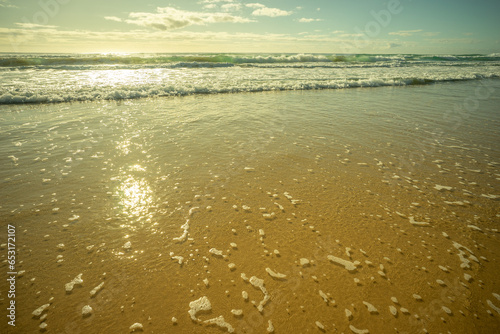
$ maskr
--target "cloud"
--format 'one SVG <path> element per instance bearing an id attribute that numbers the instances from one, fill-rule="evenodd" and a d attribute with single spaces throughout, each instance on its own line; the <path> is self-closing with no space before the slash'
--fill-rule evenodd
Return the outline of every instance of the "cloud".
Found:
<path id="1" fill-rule="evenodd" d="M 422 32 L 424 30 L 420 29 L 416 29 L 418 30 L 404 30 L 396 32 L 391 32 L 387 34 L 391 35 L 402 36 L 406 37 L 411 36 L 416 33 Z"/>
<path id="2" fill-rule="evenodd" d="M 389 43 L 388 46 L 389 49 L 401 47 L 402 45 L 403 44 L 393 43 Z"/>
<path id="3" fill-rule="evenodd" d="M 211 4 L 225 2 L 234 2 L 234 0 L 204 0 L 198 3 L 200 3 Z"/>
<path id="4" fill-rule="evenodd" d="M 333 34 L 345 33 L 344 32 L 346 31 L 336 30 L 331 32 Z"/>
<path id="5" fill-rule="evenodd" d="M 247 6 L 245 7 L 254 8 L 266 8 L 266 6 L 262 4 L 258 3 L 250 3 L 245 5 Z"/>
<path id="6" fill-rule="evenodd" d="M 124 21 L 122 19 L 115 16 L 105 16 L 104 19 L 107 20 L 119 22 L 120 22 Z"/>
<path id="7" fill-rule="evenodd" d="M 270 8 L 265 6 L 265 5 L 258 3 L 250 3 L 245 5 L 247 7 L 256 9 L 252 12 L 253 17 L 254 16 L 266 16 L 270 17 L 287 16 L 288 16 L 294 13 L 291 11 L 287 11 L 276 8 Z"/>
<path id="8" fill-rule="evenodd" d="M 428 32 L 424 33 L 424 36 L 428 37 L 432 37 L 436 36 L 440 34 L 440 32 Z"/>
<path id="9" fill-rule="evenodd" d="M 241 9 L 242 5 L 240 4 L 232 3 L 227 4 L 221 5 L 221 9 L 225 11 L 236 11 Z"/>
<path id="10" fill-rule="evenodd" d="M 127 19 L 121 19 L 117 17 L 109 16 L 105 17 L 105 19 L 114 21 L 123 22 L 144 27 L 148 27 L 164 31 L 178 29 L 193 25 L 204 25 L 212 23 L 220 23 L 224 22 L 229 23 L 242 23 L 255 22 L 249 19 L 238 16 L 234 16 L 227 13 L 213 13 L 193 12 L 180 10 L 170 7 L 158 7 L 155 13 L 141 12 L 130 12 Z"/>
<path id="11" fill-rule="evenodd" d="M 305 23 L 316 22 L 323 21 L 323 19 L 306 18 L 302 18 L 297 21 L 301 23 Z"/>
<path id="12" fill-rule="evenodd" d="M 25 29 L 36 29 L 40 28 L 45 29 L 52 29 L 57 28 L 57 26 L 51 25 L 46 25 L 30 23 L 15 23 L 15 25 Z"/>
<path id="13" fill-rule="evenodd" d="M 13 5 L 9 3 L 11 1 L 9 0 L 0 0 L 0 7 L 9 8 L 20 8 L 17 6 Z"/>

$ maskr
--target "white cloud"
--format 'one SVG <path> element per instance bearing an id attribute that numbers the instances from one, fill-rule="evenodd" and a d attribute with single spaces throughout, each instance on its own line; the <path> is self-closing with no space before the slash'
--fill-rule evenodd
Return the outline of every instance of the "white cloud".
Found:
<path id="1" fill-rule="evenodd" d="M 424 36 L 431 37 L 432 37 L 436 36 L 440 34 L 440 32 L 428 32 L 424 33 Z"/>
<path id="2" fill-rule="evenodd" d="M 236 23 L 241 23 L 254 22 L 252 20 L 238 16 L 234 16 L 227 13 L 213 13 L 193 12 L 180 10 L 170 7 L 158 7 L 155 13 L 141 12 L 130 12 L 127 19 L 121 19 L 113 16 L 104 18 L 108 20 L 118 21 L 120 20 L 129 24 L 153 28 L 160 30 L 168 30 L 179 29 L 187 26 L 196 25 L 204 25 L 212 23 L 219 23 L 223 22 Z"/>
<path id="3" fill-rule="evenodd" d="M 0 0 L 0 7 L 9 8 L 18 8 L 20 7 L 10 4 L 10 0 Z"/>
<path id="4" fill-rule="evenodd" d="M 387 34 L 391 35 L 402 36 L 406 37 L 411 36 L 416 33 L 422 32 L 424 30 L 420 29 L 416 29 L 418 30 L 404 30 L 396 32 L 391 32 Z"/>
<path id="5" fill-rule="evenodd" d="M 120 22 L 124 21 L 122 19 L 115 16 L 105 16 L 104 19 L 107 20 L 119 22 Z"/>
<path id="6" fill-rule="evenodd" d="M 234 0 L 204 0 L 198 3 L 212 4 L 224 2 L 234 2 Z"/>
<path id="7" fill-rule="evenodd" d="M 45 25 L 30 23 L 16 23 L 14 24 L 22 28 L 29 29 L 36 29 L 40 28 L 45 29 L 52 29 L 57 28 L 57 26 L 51 25 Z"/>
<path id="8" fill-rule="evenodd" d="M 306 18 L 302 18 L 297 21 L 301 23 L 305 23 L 316 22 L 323 21 L 322 19 Z"/>
<path id="9" fill-rule="evenodd" d="M 336 30 L 331 32 L 333 33 L 331 34 L 336 34 L 343 33 L 346 31 Z"/>
<path id="10" fill-rule="evenodd" d="M 276 8 L 270 8 L 265 6 L 265 5 L 258 3 L 250 3 L 245 5 L 247 7 L 256 9 L 252 12 L 253 17 L 254 16 L 266 16 L 270 17 L 287 16 L 288 16 L 294 13 L 291 11 L 287 11 Z"/>
<path id="11" fill-rule="evenodd" d="M 247 6 L 245 7 L 254 8 L 265 8 L 266 6 L 262 4 L 258 3 L 250 3 L 245 5 Z"/>
<path id="12" fill-rule="evenodd" d="M 221 9 L 225 11 L 236 11 L 241 9 L 242 5 L 240 4 L 232 3 L 227 4 L 221 5 Z"/>

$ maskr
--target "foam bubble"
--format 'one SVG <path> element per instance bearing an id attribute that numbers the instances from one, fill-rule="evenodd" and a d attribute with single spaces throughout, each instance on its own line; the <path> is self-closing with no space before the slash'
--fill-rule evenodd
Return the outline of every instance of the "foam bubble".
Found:
<path id="1" fill-rule="evenodd" d="M 196 318 L 196 314 L 201 311 L 210 311 L 212 308 L 211 304 L 209 300 L 206 296 L 202 297 L 189 303 L 190 310 L 188 312 L 192 320 L 197 321 L 200 319 Z"/>

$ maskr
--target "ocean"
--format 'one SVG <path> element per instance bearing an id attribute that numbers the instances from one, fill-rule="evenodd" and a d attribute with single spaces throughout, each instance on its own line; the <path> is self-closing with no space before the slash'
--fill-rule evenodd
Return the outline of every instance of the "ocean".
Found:
<path id="1" fill-rule="evenodd" d="M 494 333 L 500 326 L 500 211 L 500 55 L 488 55 L 164 54 L 102 55 L 62 54 L 2 54 L 0 58 L 0 240 L 1 272 L 15 277 L 14 298 L 2 291 L 12 291 L 12 283 L 2 279 L 0 301 L 3 309 L 14 299 L 16 328 L 1 322 L 1 333 L 125 333 L 142 330 L 146 333 L 318 333 Z"/>
<path id="2" fill-rule="evenodd" d="M 316 54 L 133 54 L 129 55 L 109 54 L 0 54 L 0 104 L 39 103 L 130 99 L 165 96 L 293 90 L 337 89 L 342 88 L 419 85 L 432 83 L 499 78 L 500 54 L 480 55 L 338 55 Z"/>

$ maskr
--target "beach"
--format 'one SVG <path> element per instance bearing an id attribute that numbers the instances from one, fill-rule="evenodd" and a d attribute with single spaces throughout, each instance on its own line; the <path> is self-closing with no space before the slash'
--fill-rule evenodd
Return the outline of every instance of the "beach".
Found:
<path id="1" fill-rule="evenodd" d="M 130 99 L 93 98 L 83 102 L 17 104 L 12 94 L 0 106 L 0 131 L 1 229 L 15 225 L 16 268 L 16 332 L 37 333 L 45 323 L 47 333 L 128 333 L 136 322 L 148 333 L 262 333 L 272 330 L 277 333 L 493 333 L 500 327 L 500 214 L 499 209 L 500 189 L 500 80 L 486 78 L 419 82 L 344 89 L 294 88 L 242 90 L 239 82 L 214 94 L 178 94 Z M 6 259 L 8 244 L 2 239 L 2 259 Z M 7 260 L 0 264 L 1 272 L 9 272 Z M 82 316 L 82 309 L 88 305 L 92 311 Z M 2 307 L 7 307 L 7 297 L 2 293 Z"/>

